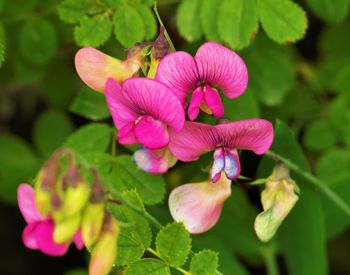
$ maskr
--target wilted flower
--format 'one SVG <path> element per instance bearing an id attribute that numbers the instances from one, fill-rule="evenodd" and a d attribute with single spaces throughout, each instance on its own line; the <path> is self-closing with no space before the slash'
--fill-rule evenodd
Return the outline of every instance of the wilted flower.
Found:
<path id="1" fill-rule="evenodd" d="M 188 231 L 193 234 L 197 234 L 205 232 L 212 228 L 217 222 L 220 216 L 223 205 L 225 201 L 231 194 L 231 181 L 226 178 L 223 175 L 218 182 L 212 184 L 211 180 L 198 183 L 191 183 L 182 185 L 174 189 L 169 196 L 169 207 L 171 214 L 175 221 L 183 222 Z"/>
<path id="2" fill-rule="evenodd" d="M 224 113 L 224 108 L 219 94 L 215 87 L 220 88 L 225 96 L 229 98 L 234 98 L 239 96 L 245 91 L 248 81 L 248 76 L 247 69 L 242 59 L 234 52 L 214 42 L 207 42 L 199 48 L 194 58 L 186 52 L 180 51 L 169 54 L 162 59 L 158 67 L 155 79 L 169 87 L 176 95 L 184 106 L 186 105 L 186 99 L 189 93 L 193 92 L 187 112 L 190 120 L 195 120 L 199 113 L 199 108 L 208 113 L 220 118 Z"/>
<path id="3" fill-rule="evenodd" d="M 54 241 L 54 234 L 55 226 L 51 216 L 42 216 L 37 209 L 35 203 L 35 193 L 32 187 L 28 184 L 20 184 L 17 191 L 18 195 L 18 202 L 19 208 L 23 216 L 27 223 L 22 235 L 23 242 L 26 247 L 30 249 L 39 250 L 44 253 L 53 256 L 61 256 L 66 253 L 70 244 L 73 240 L 78 249 L 82 249 L 83 245 L 80 232 L 79 230 L 75 232 L 73 238 L 66 242 L 62 243 L 58 243 Z"/>
<path id="4" fill-rule="evenodd" d="M 294 206 L 298 199 L 296 192 L 298 192 L 298 188 L 295 182 L 289 177 L 289 169 L 283 163 L 277 164 L 272 173 L 267 180 L 265 188 L 261 194 L 261 200 L 264 211 L 259 214 L 256 218 L 254 226 L 256 233 L 260 240 L 267 242 L 274 236 L 278 228 Z"/>
<path id="5" fill-rule="evenodd" d="M 262 119 L 252 119 L 226 123 L 213 126 L 201 123 L 191 122 L 186 122 L 184 127 L 181 132 L 177 133 L 172 131 L 169 147 L 174 156 L 180 160 L 188 162 L 197 160 L 199 156 L 215 149 L 214 156 L 214 162 L 211 171 L 211 178 L 214 183 L 221 178 L 221 172 L 225 172 L 227 178 L 232 180 L 238 177 L 240 173 L 240 165 L 237 150 L 250 150 L 257 154 L 264 154 L 270 147 L 273 140 L 273 128 L 271 123 Z"/>

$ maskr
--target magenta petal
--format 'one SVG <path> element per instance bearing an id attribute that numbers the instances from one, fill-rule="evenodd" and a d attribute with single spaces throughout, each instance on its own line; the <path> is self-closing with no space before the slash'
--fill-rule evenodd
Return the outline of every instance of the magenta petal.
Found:
<path id="1" fill-rule="evenodd" d="M 47 220 L 47 221 L 42 222 L 36 227 L 35 234 L 38 245 L 40 250 L 44 253 L 51 256 L 61 256 L 65 254 L 67 252 L 69 245 L 68 243 L 59 244 L 55 243 L 53 239 L 54 225 L 52 221 L 51 220 Z"/>
<path id="2" fill-rule="evenodd" d="M 194 120 L 198 117 L 199 111 L 199 107 L 203 99 L 203 93 L 201 85 L 194 90 L 187 112 L 188 112 L 189 119 L 193 121 Z"/>
<path id="3" fill-rule="evenodd" d="M 18 188 L 17 191 L 18 202 L 19 208 L 23 216 L 27 223 L 31 223 L 36 222 L 43 220 L 35 205 L 35 193 L 32 187 L 28 184 L 21 183 Z"/>
<path id="4" fill-rule="evenodd" d="M 37 227 L 38 223 L 30 223 L 32 224 L 28 224 L 23 231 L 22 235 L 22 239 L 25 246 L 30 249 L 34 249 L 34 250 L 39 248 L 36 238 L 35 232 Z"/>
<path id="5" fill-rule="evenodd" d="M 140 148 L 134 153 L 133 158 L 137 165 L 143 170 L 148 173 L 159 174 L 166 173 L 170 167 L 172 167 L 177 161 L 175 157 L 171 153 L 168 148 L 160 149 L 156 150 L 152 150 L 145 148 Z"/>
<path id="6" fill-rule="evenodd" d="M 134 123 L 135 122 L 131 122 L 123 127 L 118 131 L 118 142 L 122 144 L 133 144 L 138 143 L 133 131 Z"/>
<path id="7" fill-rule="evenodd" d="M 214 42 L 207 42 L 200 47 L 195 55 L 195 59 L 199 73 L 200 79 L 211 85 L 219 87 L 227 97 L 232 98 L 240 96 L 246 89 L 248 81 L 248 74 L 246 66 L 242 59 L 233 51 L 221 45 Z"/>
<path id="8" fill-rule="evenodd" d="M 187 53 L 181 51 L 177 51 L 177 52 L 169 54 L 162 59 L 157 69 L 155 80 L 156 80 L 164 84 L 171 89 L 181 102 L 184 106 L 186 103 L 186 98 L 189 93 L 194 90 L 196 86 L 199 79 L 195 61 L 193 57 Z"/>
<path id="9" fill-rule="evenodd" d="M 169 136 L 168 131 L 166 126 L 162 121 L 156 120 L 149 116 L 142 116 L 136 123 L 133 129 L 134 130 L 134 134 L 137 139 L 141 144 L 147 148 L 152 149 L 159 149 L 164 147 L 168 145 L 169 141 Z"/>
<path id="10" fill-rule="evenodd" d="M 106 100 L 112 116 L 115 125 L 118 130 L 133 122 L 137 119 L 139 115 L 132 107 L 129 101 L 123 95 L 121 86 L 115 80 L 111 78 L 107 80 L 106 87 Z"/>
<path id="11" fill-rule="evenodd" d="M 73 240 L 75 245 L 78 250 L 82 250 L 84 247 L 84 245 L 81 233 L 81 229 L 79 229 L 75 234 L 73 238 Z"/>
<path id="12" fill-rule="evenodd" d="M 224 114 L 224 107 L 219 94 L 217 90 L 212 88 L 209 85 L 205 86 L 204 99 L 204 100 L 206 104 L 209 108 L 215 117 L 222 117 Z"/>
<path id="13" fill-rule="evenodd" d="M 206 232 L 216 224 L 220 216 L 223 204 L 227 198 L 231 195 L 231 182 L 223 175 L 218 183 L 206 182 L 185 184 L 174 189 L 169 196 L 169 207 L 171 214 L 175 221 L 179 222 L 183 222 L 186 228 L 190 233 L 195 234 Z"/>

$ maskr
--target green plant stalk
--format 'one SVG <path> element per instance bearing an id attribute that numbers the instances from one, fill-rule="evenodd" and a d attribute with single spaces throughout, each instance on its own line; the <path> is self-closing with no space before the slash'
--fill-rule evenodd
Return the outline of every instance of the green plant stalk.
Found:
<path id="1" fill-rule="evenodd" d="M 157 19 L 161 27 L 162 26 L 164 29 L 164 35 L 166 39 L 169 44 L 170 48 L 172 51 L 176 51 L 175 47 L 167 31 L 159 14 L 157 7 L 157 0 L 156 2 L 155 0 L 153 9 Z"/>
<path id="2" fill-rule="evenodd" d="M 261 254 L 264 260 L 265 265 L 267 270 L 267 274 L 270 275 L 279 275 L 279 271 L 276 259 L 276 255 L 275 250 L 271 247 L 263 247 L 261 250 Z"/>
<path id="3" fill-rule="evenodd" d="M 281 161 L 293 171 L 301 176 L 311 183 L 316 187 L 329 199 L 340 209 L 350 217 L 350 206 L 341 198 L 333 191 L 322 181 L 308 172 L 304 170 L 290 160 L 274 152 L 269 150 L 265 154 L 272 159 Z"/>

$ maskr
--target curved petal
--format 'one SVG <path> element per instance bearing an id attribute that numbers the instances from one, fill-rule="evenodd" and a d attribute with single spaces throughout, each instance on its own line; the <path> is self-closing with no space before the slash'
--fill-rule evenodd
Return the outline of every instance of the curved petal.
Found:
<path id="1" fill-rule="evenodd" d="M 224 114 L 224 107 L 219 94 L 217 90 L 207 85 L 206 87 L 205 85 L 204 97 L 204 101 L 205 103 L 209 108 L 212 113 L 215 117 L 222 117 Z"/>
<path id="2" fill-rule="evenodd" d="M 22 233 L 22 240 L 24 244 L 27 248 L 32 249 L 34 250 L 39 248 L 36 237 L 35 233 L 38 223 L 31 223 L 26 226 Z"/>
<path id="3" fill-rule="evenodd" d="M 28 224 L 35 222 L 37 222 L 43 220 L 43 218 L 38 211 L 35 205 L 35 193 L 33 188 L 28 184 L 24 183 L 20 184 L 17 190 L 17 196 L 19 208 L 24 218 Z"/>
<path id="4" fill-rule="evenodd" d="M 175 221 L 179 222 L 183 222 L 188 231 L 193 234 L 197 234 L 205 232 L 212 228 L 217 222 L 220 216 L 224 201 L 231 195 L 231 181 L 227 180 L 225 176 L 222 176 L 220 181 L 216 183 L 208 182 L 195 183 L 185 184 L 174 189 L 169 196 L 169 207 L 171 214 Z"/>
<path id="5" fill-rule="evenodd" d="M 117 139 L 119 143 L 124 144 L 134 144 L 138 143 L 133 131 L 134 125 L 135 125 L 134 122 L 130 122 L 130 123 L 121 128 L 118 132 L 118 134 Z"/>
<path id="6" fill-rule="evenodd" d="M 213 156 L 214 160 L 211 171 L 210 172 L 211 174 L 211 178 L 212 182 L 216 182 L 220 179 L 222 171 L 225 169 L 225 160 L 224 149 L 222 148 L 216 149 Z"/>
<path id="7" fill-rule="evenodd" d="M 155 79 L 156 80 L 164 84 L 171 89 L 181 102 L 184 106 L 186 103 L 186 98 L 188 94 L 195 89 L 199 80 L 198 73 L 195 62 L 193 57 L 187 53 L 182 51 L 177 51 L 169 54 L 164 57 L 159 64 L 158 67 Z"/>
<path id="8" fill-rule="evenodd" d="M 200 78 L 202 80 L 211 85 L 219 87 L 227 97 L 232 98 L 240 96 L 246 89 L 248 82 L 248 74 L 246 66 L 242 59 L 233 51 L 215 42 L 207 42 L 199 48 L 194 58 L 196 62 Z"/>
<path id="9" fill-rule="evenodd" d="M 133 158 L 137 165 L 143 170 L 148 173 L 158 174 L 167 173 L 168 169 L 175 165 L 177 159 L 173 156 L 168 148 L 157 150 L 152 150 L 145 148 L 140 148 L 133 154 Z"/>
<path id="10" fill-rule="evenodd" d="M 225 157 L 225 166 L 224 171 L 228 179 L 233 180 L 237 178 L 240 174 L 241 168 L 239 159 L 238 154 L 236 150 L 233 150 L 229 152 L 226 152 Z"/>
<path id="11" fill-rule="evenodd" d="M 122 103 L 139 114 L 138 116 L 147 115 L 151 116 L 155 119 L 163 122 L 178 131 L 182 129 L 185 119 L 184 114 L 184 110 L 180 102 L 172 92 L 164 85 L 154 80 L 145 78 L 132 78 L 124 82 L 122 89 L 122 93 L 127 102 Z"/>
<path id="12" fill-rule="evenodd" d="M 147 148 L 152 149 L 160 149 L 166 146 L 169 142 L 169 136 L 168 131 L 166 126 L 162 121 L 156 120 L 149 116 L 142 116 L 137 120 L 133 129 L 135 137 L 141 144 Z"/>
<path id="13" fill-rule="evenodd" d="M 188 112 L 189 119 L 192 121 L 195 120 L 198 116 L 199 112 L 199 108 L 201 103 L 203 99 L 203 93 L 201 85 L 194 90 L 187 112 Z"/>
<path id="14" fill-rule="evenodd" d="M 84 247 L 83 239 L 82 238 L 81 229 L 79 229 L 75 234 L 73 238 L 73 241 L 75 245 L 78 250 L 82 250 Z"/>
<path id="15" fill-rule="evenodd" d="M 88 86 L 95 90 L 99 92 L 104 93 L 105 89 L 105 85 L 108 78 L 112 78 L 116 80 L 121 83 L 127 79 L 132 77 L 134 73 L 136 73 L 140 67 L 136 62 L 127 61 L 123 62 L 105 54 L 100 51 L 90 47 L 80 49 L 76 54 L 75 59 L 75 66 L 79 76 Z"/>
<path id="16" fill-rule="evenodd" d="M 44 253 L 51 256 L 61 256 L 65 254 L 67 252 L 69 245 L 68 243 L 59 244 L 55 243 L 53 239 L 54 225 L 52 221 L 51 220 L 47 220 L 47 221 L 42 222 L 36 227 L 35 234 L 39 249 Z"/>

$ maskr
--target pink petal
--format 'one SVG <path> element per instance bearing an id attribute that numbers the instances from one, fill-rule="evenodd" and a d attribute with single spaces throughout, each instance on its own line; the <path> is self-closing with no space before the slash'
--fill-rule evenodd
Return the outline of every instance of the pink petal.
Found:
<path id="1" fill-rule="evenodd" d="M 166 146 L 169 142 L 169 136 L 167 128 L 165 124 L 158 120 L 156 120 L 149 116 L 141 116 L 139 120 L 136 123 L 134 127 L 134 134 L 137 140 L 144 146 L 149 149 L 160 149 Z"/>
<path id="2" fill-rule="evenodd" d="M 105 90 L 105 85 L 108 78 L 112 78 L 116 80 L 121 83 L 127 79 L 132 77 L 134 73 L 136 73 L 140 67 L 139 65 L 135 65 L 135 63 L 131 63 L 128 60 L 124 62 L 107 55 L 93 48 L 87 47 L 79 50 L 76 54 L 75 59 L 75 63 L 76 69 L 80 77 L 88 86 L 97 91 L 103 93 Z"/>
<path id="3" fill-rule="evenodd" d="M 108 79 L 106 85 L 106 100 L 112 116 L 115 125 L 118 130 L 120 130 L 127 125 L 133 125 L 133 123 L 139 116 L 138 112 L 133 109 L 131 104 L 128 100 L 124 95 L 122 91 L 122 87 L 113 79 Z"/>
<path id="4" fill-rule="evenodd" d="M 18 202 L 19 208 L 24 218 L 28 224 L 36 222 L 43 220 L 43 218 L 38 211 L 35 205 L 35 193 L 32 187 L 28 184 L 21 183 L 18 188 L 17 191 Z"/>
<path id="5" fill-rule="evenodd" d="M 178 51 L 167 55 L 159 63 L 155 79 L 156 80 L 164 84 L 172 90 L 184 106 L 186 103 L 186 98 L 188 94 L 195 89 L 199 80 L 198 73 L 195 62 L 193 57 L 187 53 L 182 51 Z"/>
<path id="6" fill-rule="evenodd" d="M 131 108 L 140 114 L 137 116 L 148 115 L 154 118 L 153 119 L 161 121 L 178 131 L 182 129 L 185 120 L 183 107 L 174 94 L 164 85 L 154 80 L 146 78 L 133 78 L 124 82 L 122 92 L 127 104 L 125 108 Z"/>
<path id="7" fill-rule="evenodd" d="M 73 238 L 73 241 L 75 245 L 78 250 L 82 250 L 84 247 L 84 245 L 81 233 L 81 229 L 79 229 L 75 234 Z"/>
<path id="8" fill-rule="evenodd" d="M 183 161 L 193 161 L 198 159 L 200 155 L 201 155 L 215 149 L 220 146 L 229 148 L 230 149 L 237 149 L 250 150 L 258 154 L 263 154 L 269 149 L 272 144 L 273 138 L 273 128 L 271 123 L 262 119 L 251 119 L 249 120 L 245 120 L 216 125 L 215 126 L 194 122 L 186 122 L 183 130 L 179 133 L 175 133 L 174 131 L 170 131 L 171 137 L 169 147 L 175 157 Z"/>
<path id="9" fill-rule="evenodd" d="M 134 122 L 132 122 L 122 127 L 118 132 L 118 136 L 117 138 L 119 143 L 124 144 L 133 144 L 138 143 L 133 131 L 134 125 L 135 125 Z"/>
<path id="10" fill-rule="evenodd" d="M 194 90 L 190 103 L 190 104 L 187 111 L 188 113 L 188 115 L 191 121 L 195 120 L 198 116 L 199 112 L 199 107 L 203 99 L 203 93 L 201 85 Z"/>
<path id="11" fill-rule="evenodd" d="M 23 231 L 22 235 L 22 239 L 24 244 L 27 248 L 32 249 L 34 250 L 39 248 L 36 238 L 35 232 L 37 227 L 38 223 L 30 223 L 32 224 L 28 224 Z"/>
<path id="12" fill-rule="evenodd" d="M 152 150 L 144 148 L 140 148 L 134 153 L 133 158 L 138 166 L 143 170 L 148 173 L 159 174 L 166 173 L 170 167 L 172 167 L 177 161 L 175 157 L 171 153 L 169 149 L 167 148 L 156 150 Z"/>
<path id="13" fill-rule="evenodd" d="M 183 222 L 188 231 L 193 234 L 197 234 L 205 232 L 212 228 L 217 222 L 220 216 L 224 201 L 231 195 L 231 181 L 227 180 L 224 175 L 218 183 L 206 182 L 185 184 L 174 189 L 169 196 L 169 207 L 171 214 L 175 221 L 179 222 Z"/>
<path id="14" fill-rule="evenodd" d="M 204 100 L 206 104 L 209 108 L 215 117 L 222 117 L 224 114 L 224 107 L 219 94 L 217 90 L 212 88 L 208 85 L 205 86 L 204 96 Z"/>
<path id="15" fill-rule="evenodd" d="M 248 81 L 248 74 L 246 66 L 242 59 L 233 51 L 221 45 L 214 42 L 207 42 L 200 47 L 195 55 L 195 59 L 199 73 L 200 79 L 211 85 L 219 87 L 227 97 L 232 98 L 240 96 L 246 89 Z"/>
<path id="16" fill-rule="evenodd" d="M 44 253 L 51 256 L 61 256 L 65 254 L 67 252 L 69 245 L 68 243 L 59 244 L 55 243 L 53 239 L 54 225 L 52 221 L 51 220 L 47 220 L 42 222 L 36 227 L 35 233 L 36 239 L 40 250 Z"/>

